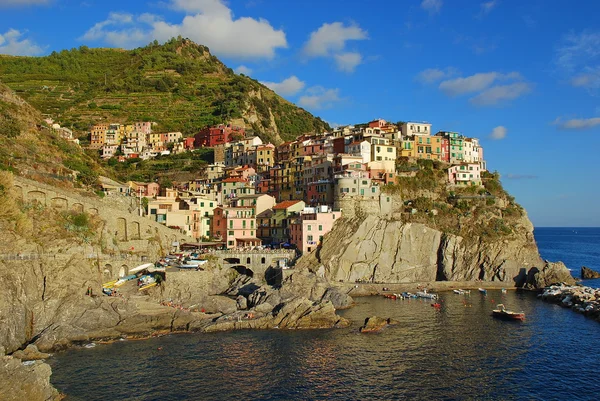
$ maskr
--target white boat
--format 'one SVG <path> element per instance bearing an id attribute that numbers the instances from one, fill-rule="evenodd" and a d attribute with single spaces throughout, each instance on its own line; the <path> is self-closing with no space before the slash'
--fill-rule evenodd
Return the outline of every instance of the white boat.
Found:
<path id="1" fill-rule="evenodd" d="M 478 291 L 483 295 L 487 295 L 487 290 L 482 288 L 478 288 Z"/>
<path id="2" fill-rule="evenodd" d="M 455 289 L 452 291 L 456 294 L 457 294 L 461 295 L 465 293 L 465 291 L 461 289 Z"/>
<path id="3" fill-rule="evenodd" d="M 416 293 L 416 296 L 421 298 L 432 299 L 437 299 L 437 295 L 436 294 L 428 293 L 427 290 L 423 290 Z"/>

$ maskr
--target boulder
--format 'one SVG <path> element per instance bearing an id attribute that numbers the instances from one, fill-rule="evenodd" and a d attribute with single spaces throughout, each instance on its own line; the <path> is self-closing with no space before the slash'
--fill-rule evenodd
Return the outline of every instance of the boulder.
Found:
<path id="1" fill-rule="evenodd" d="M 322 301 L 331 301 L 333 305 L 336 309 L 346 309 L 352 307 L 354 303 L 354 299 L 346 293 L 339 290 L 338 288 L 333 287 L 328 289 L 323 296 Z"/>
<path id="2" fill-rule="evenodd" d="M 50 354 L 44 353 L 39 352 L 38 348 L 34 344 L 30 344 L 23 350 L 16 351 L 11 355 L 15 358 L 21 359 L 23 361 L 29 361 L 46 359 L 50 357 Z"/>
<path id="3" fill-rule="evenodd" d="M 373 316 L 365 319 L 365 324 L 358 330 L 362 333 L 376 333 L 381 331 L 389 325 L 394 325 L 400 323 L 394 319 L 388 318 L 382 318 L 377 316 Z"/>
<path id="4" fill-rule="evenodd" d="M 585 266 L 581 266 L 581 278 L 584 279 L 595 279 L 600 278 L 600 272 L 595 271 Z"/>
<path id="5" fill-rule="evenodd" d="M 247 300 L 244 296 L 240 295 L 236 298 L 237 307 L 239 310 L 243 310 L 247 309 Z"/>

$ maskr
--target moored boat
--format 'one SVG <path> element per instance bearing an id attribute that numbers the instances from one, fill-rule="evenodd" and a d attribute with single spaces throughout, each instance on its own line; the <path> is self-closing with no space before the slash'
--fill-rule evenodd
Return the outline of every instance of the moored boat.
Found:
<path id="1" fill-rule="evenodd" d="M 409 292 L 402 292 L 401 296 L 402 298 L 403 299 L 407 299 L 414 298 L 418 297 L 416 295 Z"/>
<path id="2" fill-rule="evenodd" d="M 496 309 L 492 310 L 492 315 L 497 318 L 505 320 L 514 320 L 521 321 L 525 320 L 525 312 L 516 312 L 507 310 L 503 304 L 498 304 Z"/>
<path id="3" fill-rule="evenodd" d="M 487 295 L 487 290 L 482 288 L 478 288 L 478 290 L 481 294 L 486 295 Z"/>
<path id="4" fill-rule="evenodd" d="M 417 292 L 416 295 L 417 297 L 429 299 L 437 299 L 437 295 L 436 294 L 428 293 L 427 290 L 422 290 L 424 291 Z"/>

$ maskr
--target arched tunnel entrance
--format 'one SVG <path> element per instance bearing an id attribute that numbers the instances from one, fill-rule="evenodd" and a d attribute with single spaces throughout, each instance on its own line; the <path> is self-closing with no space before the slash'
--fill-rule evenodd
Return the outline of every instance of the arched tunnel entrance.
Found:
<path id="1" fill-rule="evenodd" d="M 247 277 L 252 277 L 254 276 L 254 272 L 246 267 L 242 265 L 238 265 L 236 266 L 232 266 L 232 268 L 236 270 L 239 274 L 249 276 Z"/>
<path id="2" fill-rule="evenodd" d="M 223 260 L 228 263 L 233 264 L 240 264 L 241 262 L 240 258 L 236 258 L 230 257 L 232 258 L 224 258 Z"/>

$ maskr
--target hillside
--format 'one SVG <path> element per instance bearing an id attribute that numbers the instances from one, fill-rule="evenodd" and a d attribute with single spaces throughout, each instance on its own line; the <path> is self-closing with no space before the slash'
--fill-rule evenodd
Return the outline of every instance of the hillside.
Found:
<path id="1" fill-rule="evenodd" d="M 330 127 L 325 122 L 282 98 L 257 81 L 243 75 L 237 75 L 210 53 L 208 48 L 178 37 L 162 45 L 155 42 L 145 47 L 129 51 L 104 48 L 92 49 L 85 47 L 57 52 L 45 57 L 22 57 L 0 56 L 0 74 L 2 81 L 41 112 L 51 116 L 66 126 L 84 133 L 91 124 L 104 121 L 116 122 L 151 121 L 158 122 L 160 131 L 180 131 L 187 135 L 195 133 L 203 126 L 226 122 L 242 123 L 264 139 L 278 143 L 305 133 L 322 131 Z"/>
<path id="2" fill-rule="evenodd" d="M 103 173 L 103 169 L 98 165 L 94 158 L 86 154 L 79 146 L 63 139 L 43 122 L 42 114 L 18 96 L 8 87 L 0 83 L 0 170 L 7 170 L 39 180 L 70 187 L 80 184 L 87 185 L 95 183 L 99 174 Z M 76 175 L 72 173 L 78 171 Z"/>

